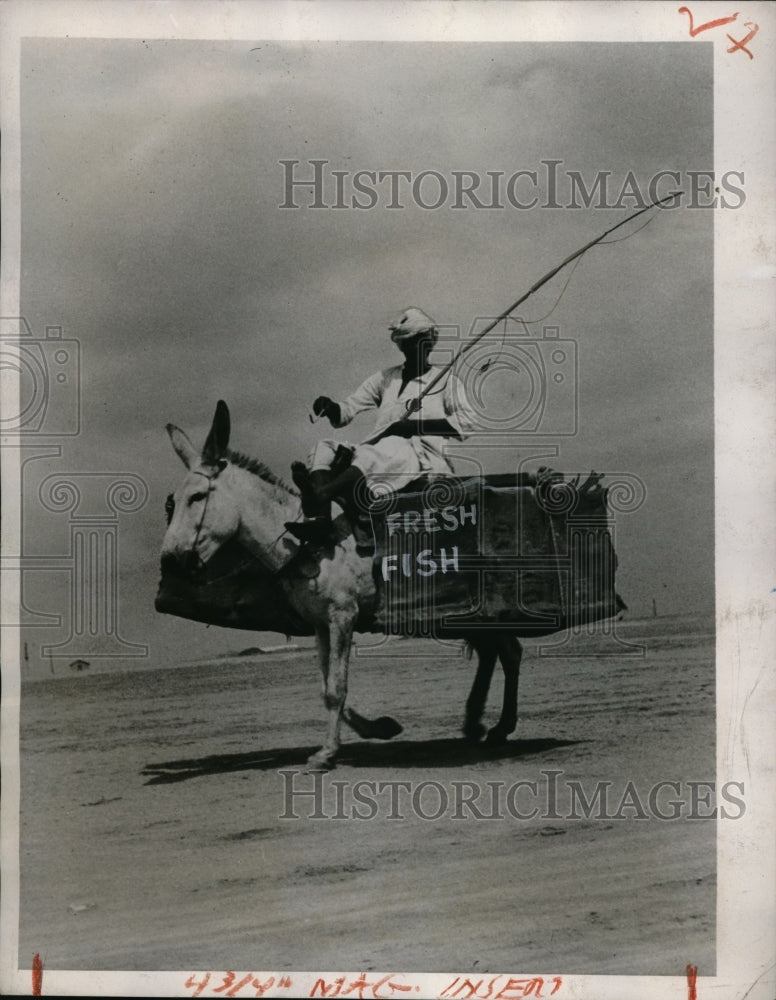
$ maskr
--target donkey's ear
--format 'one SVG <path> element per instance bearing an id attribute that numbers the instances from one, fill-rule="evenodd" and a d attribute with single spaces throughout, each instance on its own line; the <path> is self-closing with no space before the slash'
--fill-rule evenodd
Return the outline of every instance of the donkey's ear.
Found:
<path id="1" fill-rule="evenodd" d="M 226 451 L 228 446 L 230 433 L 230 417 L 228 408 L 224 400 L 219 400 L 217 404 L 213 422 L 202 452 L 202 464 L 209 466 L 216 466 Z"/>
<path id="2" fill-rule="evenodd" d="M 195 448 L 185 433 L 176 426 L 170 423 L 165 426 L 171 441 L 174 449 L 183 462 L 187 469 L 190 469 L 199 462 L 199 457 Z"/>

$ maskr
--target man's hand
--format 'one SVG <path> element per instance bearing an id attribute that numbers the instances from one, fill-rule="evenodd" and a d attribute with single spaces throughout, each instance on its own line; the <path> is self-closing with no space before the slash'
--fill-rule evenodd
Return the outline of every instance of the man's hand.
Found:
<path id="1" fill-rule="evenodd" d="M 324 396 L 318 396 L 313 403 L 313 412 L 317 417 L 325 416 L 331 423 L 339 423 L 341 414 L 339 405 L 328 397 Z"/>

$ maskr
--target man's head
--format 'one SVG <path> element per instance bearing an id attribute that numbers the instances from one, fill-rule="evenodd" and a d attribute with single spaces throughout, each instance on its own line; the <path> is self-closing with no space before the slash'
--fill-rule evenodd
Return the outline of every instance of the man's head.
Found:
<path id="1" fill-rule="evenodd" d="M 438 336 L 438 329 L 433 319 L 416 307 L 406 307 L 389 326 L 392 340 L 407 357 L 422 350 L 426 358 L 436 343 Z"/>
<path id="2" fill-rule="evenodd" d="M 438 329 L 434 320 L 417 307 L 406 307 L 389 326 L 392 341 L 398 345 L 403 341 L 425 333 L 432 334 L 435 343 L 438 336 Z"/>

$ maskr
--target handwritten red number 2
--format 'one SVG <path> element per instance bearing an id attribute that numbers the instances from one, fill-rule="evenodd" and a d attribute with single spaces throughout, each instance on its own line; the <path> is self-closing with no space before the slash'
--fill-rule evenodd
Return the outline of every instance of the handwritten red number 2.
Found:
<path id="1" fill-rule="evenodd" d="M 678 12 L 687 14 L 690 21 L 689 33 L 691 37 L 695 37 L 701 32 L 725 25 L 731 23 L 737 19 L 738 13 L 732 15 L 727 17 L 718 19 L 704 23 L 695 28 L 692 13 L 688 7 L 684 6 L 679 8 Z"/>

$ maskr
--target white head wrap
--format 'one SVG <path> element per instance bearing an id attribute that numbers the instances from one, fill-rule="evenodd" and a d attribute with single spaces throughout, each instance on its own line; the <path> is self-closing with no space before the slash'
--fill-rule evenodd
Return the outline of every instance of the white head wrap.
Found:
<path id="1" fill-rule="evenodd" d="M 397 344 L 421 333 L 429 331 L 433 333 L 435 342 L 438 335 L 438 329 L 434 320 L 420 309 L 412 306 L 404 309 L 389 326 L 392 341 Z"/>

